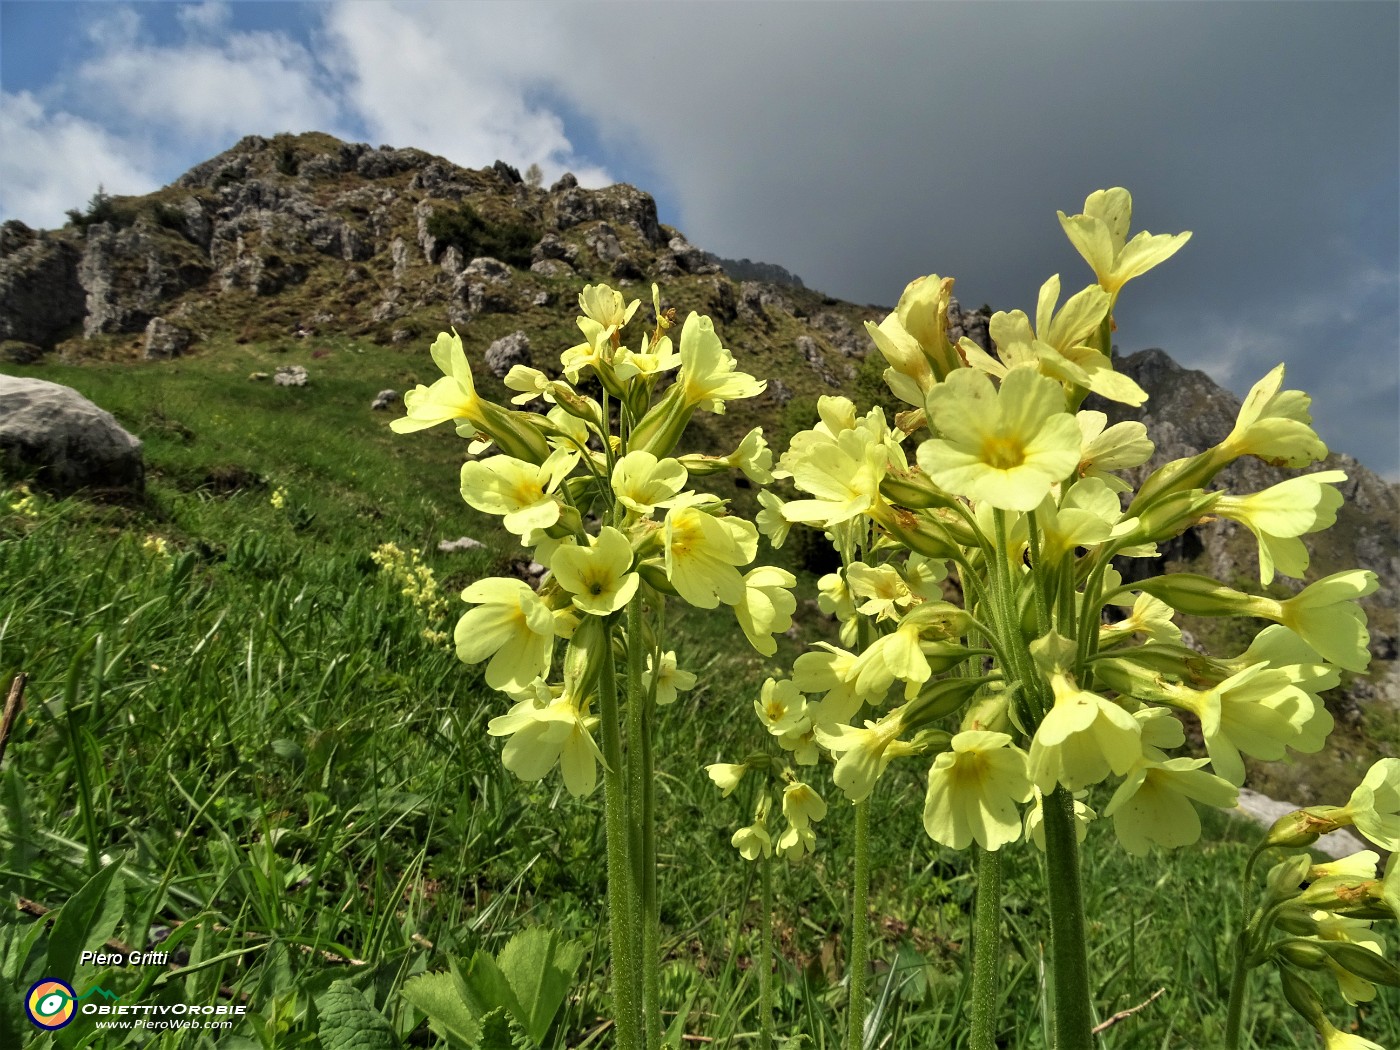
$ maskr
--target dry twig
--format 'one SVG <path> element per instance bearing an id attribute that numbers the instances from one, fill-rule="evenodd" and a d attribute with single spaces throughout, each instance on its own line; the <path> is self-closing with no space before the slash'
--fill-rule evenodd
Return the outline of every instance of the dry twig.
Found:
<path id="1" fill-rule="evenodd" d="M 1092 1034 L 1096 1035 L 1144 1009 L 1165 993 L 1164 987 L 1154 992 L 1147 1000 L 1134 1007 L 1118 1012 L 1092 1029 Z"/>

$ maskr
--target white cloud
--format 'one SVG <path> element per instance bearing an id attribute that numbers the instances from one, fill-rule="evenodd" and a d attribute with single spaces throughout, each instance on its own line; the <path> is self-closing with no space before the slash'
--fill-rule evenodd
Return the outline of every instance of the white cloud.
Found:
<path id="1" fill-rule="evenodd" d="M 555 86 L 558 69 L 579 61 L 547 9 L 519 4 L 403 5 L 348 3 L 330 6 L 325 13 L 323 57 L 344 83 L 345 99 L 375 141 L 424 148 L 465 166 L 482 167 L 499 158 L 523 168 L 538 162 L 548 181 L 568 168 L 586 185 L 605 185 L 614 181 L 602 165 L 578 156 L 559 116 L 533 98 Z"/>
<path id="2" fill-rule="evenodd" d="M 219 0 L 207 0 L 207 2 L 195 4 L 182 4 L 176 8 L 176 18 L 185 29 L 192 33 L 211 33 L 225 28 L 231 20 L 231 11 L 229 5 Z"/>
<path id="3" fill-rule="evenodd" d="M 5 144 L 0 153 L 0 215 L 18 218 L 34 227 L 51 228 L 64 224 L 66 209 L 84 206 L 100 185 L 110 194 L 146 193 L 156 180 L 142 148 L 111 134 L 95 123 L 69 113 L 48 113 L 30 92 L 0 93 L 0 141 Z"/>

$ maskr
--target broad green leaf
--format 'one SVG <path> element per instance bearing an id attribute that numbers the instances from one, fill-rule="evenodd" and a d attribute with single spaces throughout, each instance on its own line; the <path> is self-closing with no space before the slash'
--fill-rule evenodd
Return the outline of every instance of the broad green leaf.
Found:
<path id="1" fill-rule="evenodd" d="M 21 979 L 25 972 L 25 966 L 36 942 L 41 938 L 46 929 L 46 925 L 41 919 L 25 924 L 16 923 L 0 928 L 0 977 L 22 983 Z"/>
<path id="2" fill-rule="evenodd" d="M 506 977 L 498 967 L 495 961 L 487 952 L 478 950 L 473 957 L 468 970 L 462 982 L 468 1006 L 474 1015 L 482 1018 L 496 1010 L 503 1008 L 518 1019 L 524 1018 L 523 1010 L 517 997 Z M 455 962 L 451 965 L 455 974 L 461 974 Z"/>
<path id="3" fill-rule="evenodd" d="M 319 1036 L 323 1050 L 397 1050 L 400 1045 L 390 1022 L 371 1005 L 361 992 L 345 981 L 336 981 L 320 998 L 318 1003 L 320 1015 Z"/>
<path id="4" fill-rule="evenodd" d="M 82 951 L 99 948 L 111 937 L 121 917 L 124 904 L 124 883 L 117 876 L 123 860 L 119 859 L 100 870 L 61 908 L 52 930 L 48 954 L 48 976 L 71 981 Z"/>
<path id="5" fill-rule="evenodd" d="M 582 946 L 573 942 L 561 942 L 559 931 L 535 925 L 515 935 L 499 953 L 498 964 L 513 990 L 521 1008 L 516 1016 L 529 1038 L 537 1045 L 542 1044 L 553 1020 L 568 993 L 574 975 L 583 958 Z"/>
<path id="6" fill-rule="evenodd" d="M 401 990 L 402 997 L 427 1016 L 431 1030 L 455 1048 L 471 1050 L 481 1036 L 481 1025 L 468 1006 L 466 991 L 457 973 L 426 973 L 405 983 Z"/>

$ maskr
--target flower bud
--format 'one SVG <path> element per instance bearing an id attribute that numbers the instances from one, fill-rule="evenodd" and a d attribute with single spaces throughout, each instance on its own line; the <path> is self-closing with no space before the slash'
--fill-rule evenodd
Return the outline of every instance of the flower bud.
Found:
<path id="1" fill-rule="evenodd" d="M 1298 939 L 1284 942 L 1279 946 L 1276 953 L 1279 958 L 1291 965 L 1302 969 L 1315 970 L 1323 969 L 1327 964 L 1330 955 L 1317 942 Z"/>
<path id="2" fill-rule="evenodd" d="M 1310 856 L 1305 853 L 1300 853 L 1287 858 L 1273 866 L 1269 871 L 1266 882 L 1265 901 L 1271 904 L 1290 899 L 1297 896 L 1310 867 Z"/>
<path id="3" fill-rule="evenodd" d="M 1280 967 L 1279 972 L 1284 996 L 1295 1011 L 1313 1027 L 1320 1031 L 1327 1022 L 1323 1012 L 1320 999 L 1308 983 L 1286 967 Z"/>
<path id="4" fill-rule="evenodd" d="M 933 484 L 921 469 L 914 467 L 906 472 L 890 472 L 885 475 L 880 484 L 881 495 L 891 503 L 915 510 L 936 507 L 947 508 L 953 506 L 953 498 Z"/>
<path id="5" fill-rule="evenodd" d="M 872 517 L 894 540 L 911 550 L 931 558 L 948 559 L 958 556 L 960 539 L 955 541 L 951 524 L 929 513 L 917 514 L 912 511 L 883 506 L 876 509 Z M 974 546 L 975 542 L 969 533 L 967 546 Z"/>
<path id="6" fill-rule="evenodd" d="M 569 384 L 559 381 L 552 381 L 546 388 L 547 392 L 562 409 L 570 415 L 601 429 L 601 422 L 596 404 L 591 400 L 577 393 Z"/>
<path id="7" fill-rule="evenodd" d="M 1186 491 L 1172 493 L 1143 505 L 1135 516 L 1136 521 L 1128 532 L 1114 536 L 1116 546 L 1123 547 L 1160 542 L 1176 537 L 1201 520 L 1222 495 L 1218 492 L 1204 492 L 1198 488 Z M 1123 524 L 1130 524 L 1133 518 L 1127 518 Z"/>
<path id="8" fill-rule="evenodd" d="M 1132 588 L 1150 594 L 1180 612 L 1200 616 L 1225 616 L 1250 614 L 1255 598 L 1228 587 L 1213 578 L 1196 574 L 1178 573 L 1155 577 L 1133 584 Z"/>
<path id="9" fill-rule="evenodd" d="M 1323 834 L 1335 830 L 1340 826 L 1335 822 L 1313 812 L 1331 807 L 1313 807 L 1313 809 L 1299 809 L 1281 816 L 1270 828 L 1265 842 L 1269 847 L 1302 848 L 1310 846 Z"/>
<path id="10" fill-rule="evenodd" d="M 629 437 L 629 451 L 645 450 L 660 458 L 668 456 L 675 447 L 695 410 L 695 405 L 687 403 L 683 386 L 678 382 L 670 387 L 662 397 L 633 428 Z"/>
<path id="11" fill-rule="evenodd" d="M 479 417 L 468 424 L 469 428 L 487 434 L 495 443 L 498 449 L 507 455 L 536 465 L 541 464 L 547 459 L 551 451 L 533 413 L 507 410 L 491 402 L 482 400 L 479 404 Z"/>
<path id="12" fill-rule="evenodd" d="M 959 677 L 931 681 L 924 685 L 915 698 L 906 705 L 902 723 L 905 732 L 923 727 L 956 711 L 980 688 L 988 681 L 983 678 L 963 678 Z"/>

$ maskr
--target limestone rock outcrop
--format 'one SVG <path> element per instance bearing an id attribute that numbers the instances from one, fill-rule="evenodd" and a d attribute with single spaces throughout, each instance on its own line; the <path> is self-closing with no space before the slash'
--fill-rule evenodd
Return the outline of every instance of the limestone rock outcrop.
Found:
<path id="1" fill-rule="evenodd" d="M 141 491 L 145 483 L 141 441 L 124 429 L 112 415 L 69 387 L 43 380 L 0 375 L 0 464 L 8 474 L 33 477 L 35 483 L 61 496 L 85 489 Z"/>

